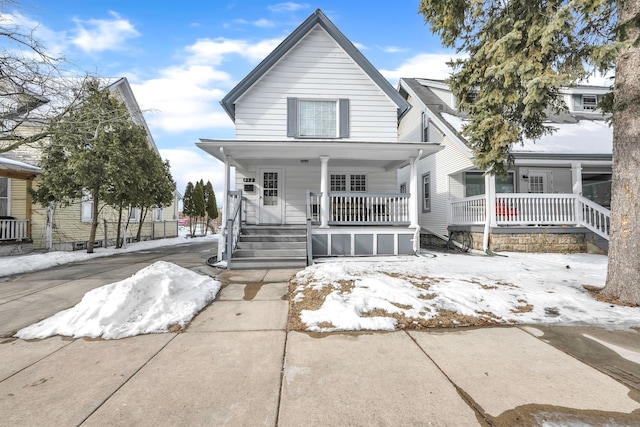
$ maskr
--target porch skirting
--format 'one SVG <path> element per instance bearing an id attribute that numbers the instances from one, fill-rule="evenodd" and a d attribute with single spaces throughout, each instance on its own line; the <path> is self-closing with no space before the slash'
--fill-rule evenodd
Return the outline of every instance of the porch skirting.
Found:
<path id="1" fill-rule="evenodd" d="M 583 228 L 568 228 L 560 226 L 541 226 L 539 227 L 495 227 L 490 230 L 489 247 L 493 252 L 517 252 L 540 253 L 597 253 L 602 254 L 607 253 L 596 244 L 596 237 Z M 483 226 L 450 226 L 449 231 L 454 233 L 454 240 L 462 239 L 461 232 L 469 232 L 473 249 L 483 251 Z"/>
<path id="2" fill-rule="evenodd" d="M 414 230 L 406 227 L 363 227 L 346 227 L 314 228 L 312 234 L 312 252 L 314 257 L 339 256 L 396 255 L 414 254 L 413 248 Z"/>

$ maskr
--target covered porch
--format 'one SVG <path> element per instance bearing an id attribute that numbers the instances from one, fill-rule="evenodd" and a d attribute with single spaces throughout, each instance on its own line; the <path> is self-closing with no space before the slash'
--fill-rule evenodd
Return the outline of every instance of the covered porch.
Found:
<path id="1" fill-rule="evenodd" d="M 30 189 L 36 176 L 41 172 L 40 168 L 18 161 L 0 156 L 0 244 L 20 244 L 31 241 L 31 220 L 32 215 Z"/>
<path id="2" fill-rule="evenodd" d="M 308 255 L 310 261 L 313 256 L 361 255 L 375 255 L 384 252 L 402 253 L 410 242 L 413 251 L 414 234 L 418 229 L 418 180 L 416 168 L 416 161 L 441 149 L 440 145 L 431 143 L 369 142 L 352 142 L 317 140 L 271 141 L 203 140 L 197 145 L 225 164 L 225 205 L 222 211 L 225 248 L 219 248 L 219 260 L 234 252 L 243 224 L 279 226 L 299 225 L 307 229 Z M 407 165 L 411 168 L 411 179 L 407 188 L 400 189 L 397 183 L 396 170 Z M 235 189 L 231 188 L 231 167 L 235 167 Z"/>

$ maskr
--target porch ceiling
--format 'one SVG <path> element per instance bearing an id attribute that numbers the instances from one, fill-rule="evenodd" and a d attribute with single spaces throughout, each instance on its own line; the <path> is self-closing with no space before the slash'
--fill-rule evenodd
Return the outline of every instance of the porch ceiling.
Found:
<path id="1" fill-rule="evenodd" d="M 272 164 L 295 164 L 300 165 L 302 160 L 306 160 L 305 164 L 312 165 L 320 165 L 320 157 L 325 156 L 329 157 L 329 164 L 335 166 L 364 166 L 382 168 L 386 170 L 392 170 L 408 165 L 410 157 L 425 157 L 435 153 L 444 148 L 438 143 L 405 142 L 340 142 L 321 140 L 304 140 L 286 141 L 256 140 L 252 141 L 240 140 L 224 140 L 202 139 L 196 145 L 220 161 L 224 162 L 225 156 L 229 156 L 232 165 L 245 169 L 251 166 L 256 166 Z"/>

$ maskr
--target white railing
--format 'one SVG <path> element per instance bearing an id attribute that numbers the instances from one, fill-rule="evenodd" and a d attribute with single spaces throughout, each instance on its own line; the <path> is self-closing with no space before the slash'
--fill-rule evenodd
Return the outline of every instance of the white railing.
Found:
<path id="1" fill-rule="evenodd" d="M 480 195 L 450 201 L 450 223 L 457 225 L 464 225 L 483 224 L 485 221 L 485 195 Z"/>
<path id="2" fill-rule="evenodd" d="M 584 227 L 604 238 L 609 240 L 610 214 L 609 210 L 581 196 L 574 194 L 545 194 L 497 193 L 496 201 L 489 214 L 495 217 L 495 225 L 502 225 L 537 226 L 544 225 L 563 225 Z M 450 201 L 450 223 L 454 225 L 471 225 L 484 224 L 486 219 L 485 196 L 481 195 Z"/>
<path id="3" fill-rule="evenodd" d="M 320 209 L 321 203 L 322 193 L 311 192 L 309 190 L 307 193 L 307 219 L 310 220 L 314 224 L 320 224 Z"/>
<path id="4" fill-rule="evenodd" d="M 230 191 L 228 194 L 229 217 L 227 221 L 225 232 L 226 233 L 225 244 L 225 258 L 227 262 L 227 269 L 231 268 L 231 261 L 233 252 L 234 252 L 238 242 L 241 229 L 242 215 L 242 190 Z"/>
<path id="5" fill-rule="evenodd" d="M 524 225 L 533 224 L 557 225 L 568 224 L 574 225 L 578 223 L 576 215 L 576 194 L 523 194 L 517 193 L 511 194 L 501 193 L 496 195 L 496 202 L 495 206 L 496 222 L 500 225 L 505 225 L 520 224 Z"/>
<path id="6" fill-rule="evenodd" d="M 384 224 L 394 225 L 403 224 L 409 224 L 409 194 L 338 193 L 329 193 L 330 204 L 329 209 L 329 224 L 344 224 L 361 225 Z"/>
<path id="7" fill-rule="evenodd" d="M 28 220 L 0 219 L 0 241 L 19 241 L 29 239 L 28 230 Z"/>
<path id="8" fill-rule="evenodd" d="M 581 225 L 609 241 L 610 229 L 610 210 L 603 207 L 583 197 L 579 197 L 577 200 L 577 207 L 579 216 L 579 221 Z"/>

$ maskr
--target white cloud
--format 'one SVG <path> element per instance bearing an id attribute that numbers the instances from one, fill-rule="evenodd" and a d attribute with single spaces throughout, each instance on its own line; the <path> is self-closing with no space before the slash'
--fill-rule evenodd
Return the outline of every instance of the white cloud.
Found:
<path id="1" fill-rule="evenodd" d="M 20 33 L 28 35 L 32 33 L 36 40 L 42 43 L 48 53 L 55 57 L 62 56 L 68 44 L 65 32 L 57 32 L 50 29 L 39 22 L 18 13 L 14 14 L 5 14 L 1 16 L 2 26 L 6 29 L 17 29 Z"/>
<path id="2" fill-rule="evenodd" d="M 219 204 L 221 203 L 224 181 L 224 165 L 209 154 L 201 150 L 194 145 L 192 149 L 159 149 L 162 158 L 169 161 L 172 175 L 177 184 L 177 190 L 183 194 L 187 184 L 189 181 L 193 183 L 202 179 L 204 182 L 211 181 Z"/>
<path id="3" fill-rule="evenodd" d="M 397 68 L 392 70 L 379 70 L 383 75 L 394 84 L 402 77 L 413 77 L 439 79 L 445 79 L 450 75 L 451 70 L 446 63 L 452 59 L 461 56 L 453 54 L 420 54 L 407 60 Z"/>
<path id="4" fill-rule="evenodd" d="M 408 50 L 407 48 L 403 48 L 395 46 L 389 46 L 385 47 L 380 47 L 381 50 L 386 53 L 399 53 L 404 52 Z"/>
<path id="5" fill-rule="evenodd" d="M 290 12 L 307 9 L 310 8 L 310 5 L 305 3 L 285 2 L 273 5 L 269 6 L 268 5 L 267 9 L 275 13 Z"/>
<path id="6" fill-rule="evenodd" d="M 163 69 L 159 77 L 137 83 L 131 85 L 137 99 L 143 110 L 150 109 L 157 113 L 145 115 L 150 127 L 173 133 L 215 128 L 232 128 L 233 124 L 227 115 L 222 110 L 218 103 L 225 95 L 224 91 L 216 87 L 222 83 L 226 85 L 230 78 L 228 74 L 207 66 L 182 66 Z"/>
<path id="7" fill-rule="evenodd" d="M 253 25 L 263 28 L 271 28 L 275 26 L 275 23 L 272 21 L 263 18 L 253 22 Z"/>
<path id="8" fill-rule="evenodd" d="M 98 52 L 110 50 L 121 50 L 125 48 L 127 40 L 133 38 L 138 37 L 140 34 L 128 20 L 121 18 L 116 12 L 110 12 L 111 19 L 92 19 L 84 21 L 77 18 L 73 20 L 77 26 L 76 30 L 77 34 L 72 40 L 73 43 L 85 52 Z"/>
<path id="9" fill-rule="evenodd" d="M 270 39 L 261 41 L 257 43 L 252 43 L 245 40 L 238 40 L 228 39 L 220 37 L 215 39 L 200 39 L 193 44 L 185 49 L 191 56 L 188 60 L 191 63 L 205 63 L 214 66 L 220 65 L 224 59 L 224 55 L 235 54 L 250 59 L 257 62 L 263 59 L 276 48 L 283 39 Z"/>

